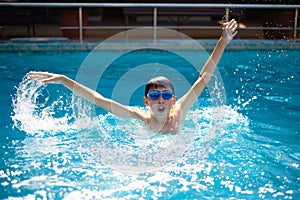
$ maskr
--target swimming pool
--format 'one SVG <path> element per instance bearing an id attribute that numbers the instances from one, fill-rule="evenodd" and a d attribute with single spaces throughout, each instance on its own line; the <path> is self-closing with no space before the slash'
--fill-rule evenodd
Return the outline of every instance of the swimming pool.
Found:
<path id="1" fill-rule="evenodd" d="M 78 99 L 73 100 L 70 92 L 58 85 L 42 86 L 23 77 L 30 71 L 46 71 L 65 74 L 73 78 L 78 78 L 78 72 L 89 55 L 88 51 L 1 52 L 0 56 L 1 82 L 1 103 L 0 150 L 1 154 L 0 167 L 0 199 L 12 198 L 81 199 L 207 199 L 215 198 L 232 199 L 300 199 L 300 148 L 299 144 L 300 96 L 299 90 L 300 80 L 300 50 L 277 48 L 277 49 L 241 50 L 227 49 L 220 62 L 218 69 L 222 77 L 226 100 L 222 105 L 214 106 L 211 91 L 206 90 L 188 115 L 188 119 L 180 136 L 150 134 L 145 135 L 139 122 L 128 120 L 123 121 Z M 143 49 L 116 61 L 104 72 L 95 87 L 105 96 L 114 96 L 114 88 L 125 74 L 131 77 L 132 65 L 127 64 L 136 61 L 133 66 L 141 66 L 145 63 L 155 63 L 161 67 L 168 66 L 180 73 L 169 78 L 180 81 L 181 75 L 186 78 L 188 83 L 192 83 L 198 76 L 197 70 L 176 56 L 168 52 L 148 49 Z M 138 85 L 132 92 L 124 91 L 124 94 L 130 93 L 130 99 L 120 99 L 132 105 L 143 106 L 142 98 L 143 88 Z M 185 148 L 180 150 L 180 154 L 170 151 L 159 151 L 165 146 L 176 145 L 177 141 L 188 144 Z M 147 164 L 154 164 L 156 168 L 150 171 L 141 169 L 135 172 L 123 168 L 137 165 L 147 168 Z M 210 126 L 214 113 L 223 113 L 213 127 Z M 147 157 L 146 162 L 135 163 L 133 156 Z M 93 71 L 84 78 L 89 84 L 93 75 Z M 82 117 L 79 108 L 90 111 Z M 193 57 L 195 52 L 186 50 L 185 54 Z M 164 155 L 177 155 L 166 161 Z M 106 51 L 107 56 L 116 51 Z M 72 115 L 75 108 L 76 120 Z M 122 151 L 125 155 L 116 155 Z"/>

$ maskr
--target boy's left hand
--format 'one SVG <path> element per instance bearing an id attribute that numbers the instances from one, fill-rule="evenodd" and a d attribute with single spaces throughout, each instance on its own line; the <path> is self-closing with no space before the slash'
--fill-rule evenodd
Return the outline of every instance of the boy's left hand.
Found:
<path id="1" fill-rule="evenodd" d="M 237 35 L 238 31 L 236 30 L 238 26 L 237 21 L 236 23 L 235 19 L 232 19 L 232 20 L 223 24 L 222 29 L 222 41 L 223 39 L 226 43 L 227 44 Z"/>

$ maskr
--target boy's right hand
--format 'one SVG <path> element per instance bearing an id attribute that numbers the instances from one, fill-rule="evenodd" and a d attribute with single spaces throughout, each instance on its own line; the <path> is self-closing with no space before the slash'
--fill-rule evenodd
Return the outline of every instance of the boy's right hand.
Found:
<path id="1" fill-rule="evenodd" d="M 50 73 L 46 72 L 38 72 L 32 71 L 30 72 L 29 73 L 29 78 L 33 79 L 41 83 L 48 83 L 61 84 L 63 80 L 65 77 L 63 75 Z"/>

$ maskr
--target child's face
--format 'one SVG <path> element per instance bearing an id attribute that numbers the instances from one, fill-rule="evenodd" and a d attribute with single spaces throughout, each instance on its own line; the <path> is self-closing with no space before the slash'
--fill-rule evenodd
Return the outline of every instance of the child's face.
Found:
<path id="1" fill-rule="evenodd" d="M 144 101 L 146 106 L 149 106 L 154 115 L 160 118 L 165 117 L 167 117 L 173 105 L 175 104 L 176 100 L 176 96 L 173 94 L 174 95 L 169 99 L 166 97 L 169 96 L 169 91 L 171 91 L 173 93 L 172 90 L 170 88 L 166 87 L 160 87 L 158 88 L 150 88 L 149 92 L 147 93 L 149 94 L 150 93 L 154 91 L 159 91 L 155 93 L 161 94 L 160 95 L 159 98 L 155 100 L 151 99 L 147 94 L 147 97 L 144 97 Z M 165 95 L 162 95 L 160 92 L 164 93 L 165 91 Z"/>

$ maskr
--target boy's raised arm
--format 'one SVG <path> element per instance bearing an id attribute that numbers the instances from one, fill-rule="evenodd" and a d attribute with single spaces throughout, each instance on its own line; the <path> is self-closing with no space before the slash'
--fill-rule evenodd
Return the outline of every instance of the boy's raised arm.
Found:
<path id="1" fill-rule="evenodd" d="M 234 38 L 237 33 L 236 28 L 237 30 L 237 23 L 234 19 L 229 22 L 223 24 L 222 30 L 222 34 L 215 47 L 212 53 L 203 67 L 197 80 L 190 89 L 178 102 L 181 106 L 181 110 L 184 115 L 188 110 L 190 108 L 200 95 L 210 80 L 212 75 L 213 74 L 222 55 L 228 43 Z"/>
<path id="2" fill-rule="evenodd" d="M 128 117 L 139 118 L 143 120 L 144 115 L 143 111 L 135 108 L 123 105 L 117 102 L 107 98 L 103 97 L 102 95 L 95 91 L 71 79 L 66 76 L 60 74 L 56 74 L 45 72 L 30 72 L 29 77 L 39 82 L 44 83 L 48 83 L 61 84 L 63 85 L 74 93 L 82 97 L 100 107 L 105 110 L 114 114 L 120 117 Z"/>

